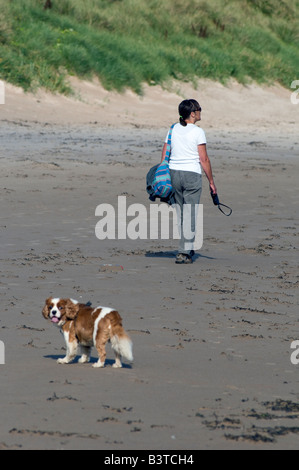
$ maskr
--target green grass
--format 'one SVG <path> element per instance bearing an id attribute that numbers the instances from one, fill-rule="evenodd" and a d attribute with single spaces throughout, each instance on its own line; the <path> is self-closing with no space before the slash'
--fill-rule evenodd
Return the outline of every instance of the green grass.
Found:
<path id="1" fill-rule="evenodd" d="M 74 75 L 88 79 L 97 76 L 107 89 L 123 90 L 128 87 L 141 94 L 143 83 L 162 84 L 171 79 L 190 81 L 202 77 L 225 82 L 232 77 L 243 83 L 253 80 L 260 83 L 279 83 L 289 88 L 292 81 L 299 78 L 299 0 L 52 0 L 53 6 L 50 10 L 43 10 L 44 0 L 0 0 L 0 77 L 27 90 L 33 90 L 41 86 L 49 90 L 69 94 L 68 75 Z"/>

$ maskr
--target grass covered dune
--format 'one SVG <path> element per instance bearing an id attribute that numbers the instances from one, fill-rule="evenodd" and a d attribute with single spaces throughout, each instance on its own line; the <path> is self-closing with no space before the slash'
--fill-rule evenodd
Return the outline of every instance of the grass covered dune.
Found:
<path id="1" fill-rule="evenodd" d="M 252 80 L 261 83 L 279 83 L 289 88 L 293 80 L 299 79 L 299 0 L 52 0 L 52 8 L 44 9 L 45 0 L 0 0 L 0 78 L 29 91 L 41 87 L 56 92 L 67 93 L 71 91 L 67 76 L 72 75 L 87 79 L 97 76 L 105 88 L 121 91 L 128 87 L 138 93 L 142 93 L 142 83 L 162 84 L 171 79 L 191 81 L 199 77 L 225 82 L 231 77 L 242 83 Z"/>

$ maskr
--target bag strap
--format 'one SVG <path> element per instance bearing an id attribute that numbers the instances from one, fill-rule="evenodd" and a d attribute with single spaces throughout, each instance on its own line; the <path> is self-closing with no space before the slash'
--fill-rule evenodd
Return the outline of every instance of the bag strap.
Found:
<path id="1" fill-rule="evenodd" d="M 173 127 L 174 127 L 176 123 L 174 123 L 170 128 L 168 135 L 167 147 L 166 151 L 165 160 L 168 164 L 169 162 L 171 151 L 171 139 Z"/>

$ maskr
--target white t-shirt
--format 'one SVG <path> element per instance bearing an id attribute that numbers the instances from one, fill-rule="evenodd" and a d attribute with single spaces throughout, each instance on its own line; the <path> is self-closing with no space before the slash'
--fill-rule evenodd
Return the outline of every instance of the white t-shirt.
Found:
<path id="1" fill-rule="evenodd" d="M 206 139 L 205 132 L 199 127 L 194 124 L 188 123 L 187 126 L 183 126 L 179 123 L 177 123 L 172 130 L 171 143 L 171 152 L 169 164 L 169 168 L 175 170 L 189 171 L 201 174 L 201 168 L 198 150 L 198 145 L 206 144 Z M 168 132 L 165 140 L 166 144 L 168 140 Z"/>

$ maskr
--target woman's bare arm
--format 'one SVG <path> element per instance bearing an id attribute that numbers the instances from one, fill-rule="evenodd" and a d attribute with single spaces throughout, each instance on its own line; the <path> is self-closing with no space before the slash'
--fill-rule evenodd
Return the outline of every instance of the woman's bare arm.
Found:
<path id="1" fill-rule="evenodd" d="M 213 177 L 211 164 L 207 153 L 206 144 L 200 144 L 202 145 L 198 145 L 198 151 L 201 165 L 209 181 L 210 187 L 211 191 L 212 190 L 213 194 L 217 194 L 217 189 L 214 182 Z"/>

